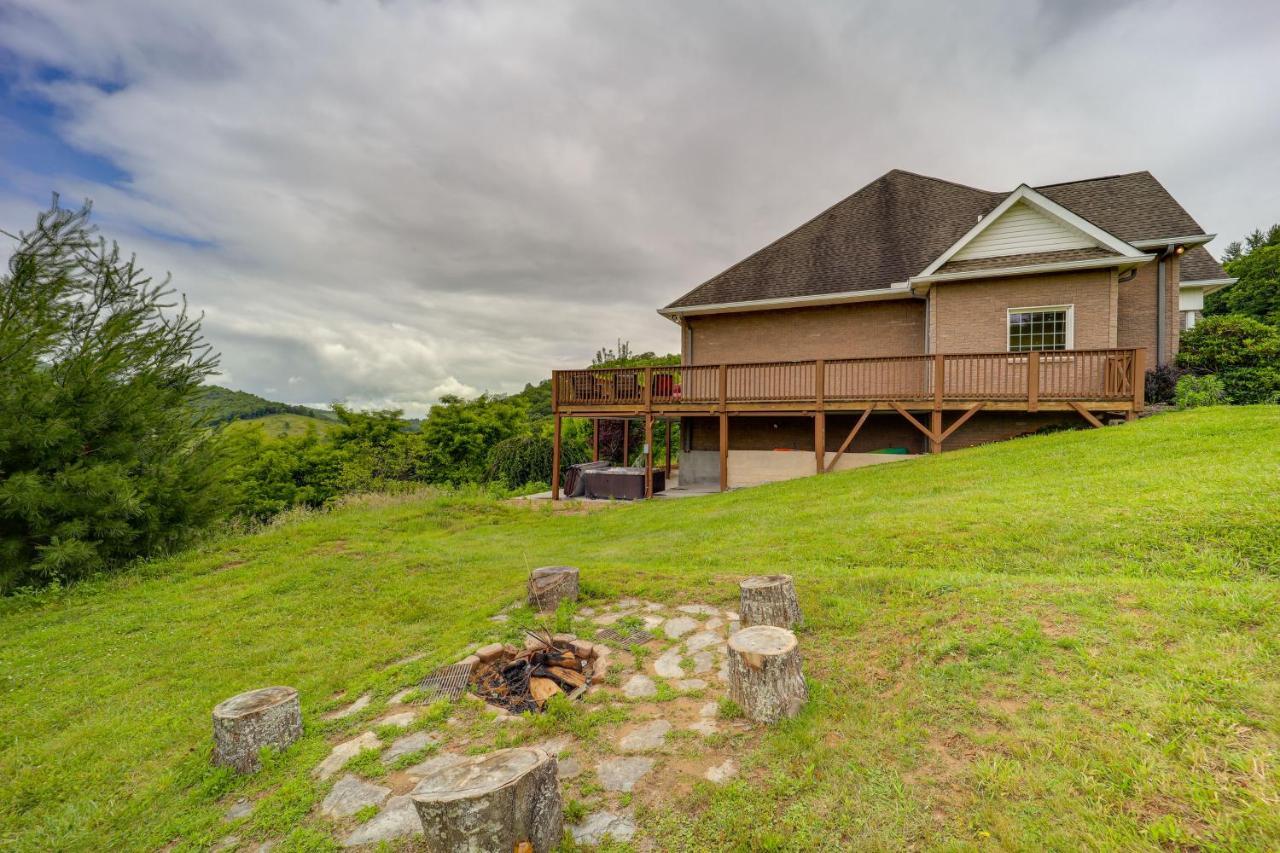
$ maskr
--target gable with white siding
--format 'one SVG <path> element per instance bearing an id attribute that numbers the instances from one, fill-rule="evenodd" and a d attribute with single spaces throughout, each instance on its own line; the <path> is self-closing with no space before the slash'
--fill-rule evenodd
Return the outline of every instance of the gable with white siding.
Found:
<path id="1" fill-rule="evenodd" d="M 1095 247 L 1099 245 L 1095 240 L 1057 218 L 1048 215 L 1023 202 L 1019 201 L 1003 213 L 972 240 L 953 255 L 951 260 L 962 260 L 999 257 Z"/>

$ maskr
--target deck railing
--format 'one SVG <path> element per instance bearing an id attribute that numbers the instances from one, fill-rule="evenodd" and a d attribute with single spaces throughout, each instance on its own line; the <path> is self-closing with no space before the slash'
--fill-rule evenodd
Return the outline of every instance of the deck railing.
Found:
<path id="1" fill-rule="evenodd" d="M 1099 349 L 1008 353 L 950 354 L 735 364 L 692 365 L 555 371 L 553 397 L 558 407 L 628 406 L 645 407 L 685 404 L 715 406 L 731 404 L 869 402 L 882 401 L 943 403 L 962 401 L 1026 402 L 1031 411 L 1042 401 L 1132 401 L 1135 408 L 1142 408 L 1142 351 L 1133 349 Z"/>

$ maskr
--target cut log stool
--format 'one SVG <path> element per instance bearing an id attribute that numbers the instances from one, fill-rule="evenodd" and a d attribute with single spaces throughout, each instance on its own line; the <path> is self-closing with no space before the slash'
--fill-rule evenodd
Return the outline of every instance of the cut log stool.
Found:
<path id="1" fill-rule="evenodd" d="M 771 625 L 789 629 L 801 624 L 802 617 L 792 576 L 780 574 L 749 577 L 740 582 L 740 604 L 739 609 L 742 628 L 758 625 Z"/>
<path id="2" fill-rule="evenodd" d="M 298 692 L 292 687 L 276 686 L 243 693 L 219 703 L 213 710 L 214 747 L 213 760 L 216 765 L 233 767 L 242 773 L 253 773 L 261 769 L 259 750 L 270 745 L 284 750 L 302 735 L 302 724 Z"/>
<path id="3" fill-rule="evenodd" d="M 568 566 L 549 566 L 533 570 L 528 583 L 528 604 L 536 610 L 543 612 L 555 611 L 561 600 L 576 601 L 579 591 L 579 569 Z"/>
<path id="4" fill-rule="evenodd" d="M 550 853 L 563 839 L 563 813 L 558 784 L 556 759 L 543 749 L 518 747 L 470 757 L 423 780 L 413 791 L 411 796 L 423 826 L 426 850 L 444 853 L 456 851 L 513 851 L 522 843 L 529 842 L 536 853 Z"/>
<path id="5" fill-rule="evenodd" d="M 797 639 L 792 632 L 784 628 L 760 625 L 742 629 L 728 638 L 728 677 L 730 698 L 740 705 L 749 719 L 766 724 L 797 715 L 808 698 Z"/>

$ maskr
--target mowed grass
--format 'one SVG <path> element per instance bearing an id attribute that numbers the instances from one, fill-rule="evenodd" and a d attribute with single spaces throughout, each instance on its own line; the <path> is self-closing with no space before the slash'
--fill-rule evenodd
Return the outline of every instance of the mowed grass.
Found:
<path id="1" fill-rule="evenodd" d="M 43 601 L 11 602 L 0 614 L 0 847 L 15 849 L 204 849 L 231 832 L 222 816 L 235 796 L 263 796 L 249 821 L 233 827 L 240 839 L 287 838 L 279 849 L 325 849 L 324 825 L 311 810 L 327 789 L 306 772 L 328 751 L 321 712 L 367 689 L 382 698 L 493 631 L 487 617 L 520 595 L 528 569 L 558 562 L 581 566 L 586 594 L 736 605 L 736 579 L 755 572 L 794 574 L 809 623 L 801 633 L 812 699 L 799 719 L 762 732 L 737 781 L 722 787 L 700 785 L 639 812 L 641 826 L 666 849 L 1277 849 L 1280 836 L 1280 406 L 1174 413 L 1099 431 L 1059 434 L 715 496 L 579 512 L 462 496 L 372 500 L 217 544 Z M 241 780 L 209 767 L 211 707 L 234 692 L 281 682 L 300 689 L 308 734 L 259 776 Z"/>

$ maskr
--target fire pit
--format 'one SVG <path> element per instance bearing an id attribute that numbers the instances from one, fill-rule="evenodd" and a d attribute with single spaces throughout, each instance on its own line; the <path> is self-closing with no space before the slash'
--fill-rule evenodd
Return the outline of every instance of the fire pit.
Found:
<path id="1" fill-rule="evenodd" d="M 600 648 L 591 643 L 548 633 L 529 632 L 526 650 L 517 650 L 509 646 L 486 647 L 479 652 L 480 662 L 471 670 L 470 691 L 487 702 L 511 713 L 540 712 L 551 697 L 560 693 L 576 700 L 589 687 L 596 670 L 600 668 Z"/>

